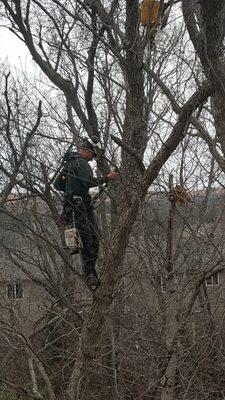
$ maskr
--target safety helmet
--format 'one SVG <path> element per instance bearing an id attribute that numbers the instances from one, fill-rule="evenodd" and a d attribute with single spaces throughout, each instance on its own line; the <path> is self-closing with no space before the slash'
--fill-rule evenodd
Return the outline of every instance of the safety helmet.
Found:
<path id="1" fill-rule="evenodd" d="M 84 138 L 82 143 L 80 147 L 80 148 L 91 151 L 93 153 L 94 157 L 97 157 L 101 152 L 103 150 L 101 145 L 100 141 L 97 136 L 93 136 L 90 138 Z"/>

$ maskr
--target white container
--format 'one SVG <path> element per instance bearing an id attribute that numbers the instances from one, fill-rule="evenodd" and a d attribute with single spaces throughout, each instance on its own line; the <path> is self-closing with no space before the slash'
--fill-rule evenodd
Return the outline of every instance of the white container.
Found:
<path id="1" fill-rule="evenodd" d="M 83 247 L 79 232 L 78 231 L 76 228 L 71 228 L 73 229 L 69 229 L 65 230 L 65 237 L 66 245 L 70 248 L 75 249 L 73 248 L 78 248 L 78 249 Z"/>

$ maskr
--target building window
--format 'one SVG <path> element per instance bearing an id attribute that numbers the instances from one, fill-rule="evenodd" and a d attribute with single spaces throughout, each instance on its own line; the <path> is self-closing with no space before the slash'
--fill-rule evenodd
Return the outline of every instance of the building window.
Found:
<path id="1" fill-rule="evenodd" d="M 210 277 L 206 280 L 206 285 L 209 286 L 215 286 L 219 285 L 219 275 L 217 272 L 215 273 Z"/>
<path id="2" fill-rule="evenodd" d="M 7 297 L 10 299 L 22 299 L 24 296 L 24 289 L 22 284 L 20 283 L 9 283 L 11 284 L 7 284 Z"/>

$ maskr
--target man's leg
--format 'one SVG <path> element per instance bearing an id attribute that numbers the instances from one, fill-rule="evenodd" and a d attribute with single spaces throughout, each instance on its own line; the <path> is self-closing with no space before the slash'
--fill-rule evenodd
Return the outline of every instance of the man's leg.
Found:
<path id="1" fill-rule="evenodd" d="M 92 243 L 91 250 L 91 260 L 94 271 L 95 269 L 95 265 L 98 257 L 99 243 L 99 230 L 96 221 L 95 215 L 94 213 L 92 204 L 88 204 L 86 208 L 87 210 L 87 215 L 89 223 L 91 239 L 91 245 Z"/>
<path id="2" fill-rule="evenodd" d="M 80 236 L 82 241 L 83 247 L 81 251 L 83 262 L 85 278 L 91 274 L 93 274 L 96 278 L 97 276 L 95 269 L 95 263 L 97 258 L 98 248 L 98 241 L 96 238 L 94 233 L 95 229 L 93 223 L 95 222 L 92 208 L 88 203 L 86 205 L 83 201 L 82 203 L 76 204 L 74 202 L 75 225 L 79 231 Z"/>

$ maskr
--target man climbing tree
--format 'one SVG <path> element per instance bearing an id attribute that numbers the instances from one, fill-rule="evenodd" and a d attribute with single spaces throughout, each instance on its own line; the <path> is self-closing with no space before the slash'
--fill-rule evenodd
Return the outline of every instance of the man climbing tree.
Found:
<path id="1" fill-rule="evenodd" d="M 77 228 L 83 245 L 81 251 L 85 278 L 89 286 L 94 289 L 99 285 L 99 282 L 95 268 L 95 264 L 98 256 L 99 238 L 99 234 L 93 210 L 92 196 L 88 193 L 90 188 L 101 185 L 109 181 L 113 181 L 118 178 L 118 173 L 114 171 L 109 172 L 106 176 L 99 178 L 93 177 L 93 172 L 88 162 L 98 157 L 101 151 L 101 146 L 97 137 L 94 136 L 90 139 L 84 139 L 78 153 L 70 151 L 66 155 L 66 164 L 56 180 L 55 185 L 56 189 L 64 189 L 65 193 L 65 200 L 63 208 L 63 218 L 66 224 Z M 70 254 L 75 254 L 77 249 Z M 62 182 L 62 186 L 60 186 L 60 179 Z"/>
<path id="2" fill-rule="evenodd" d="M 133 378 L 135 374 L 132 369 L 132 387 L 128 385 L 127 392 L 123 393 L 125 385 L 119 376 L 122 388 L 118 395 L 117 374 L 116 348 L 120 348 L 119 340 L 111 341 L 113 365 L 107 365 L 102 356 L 110 353 L 105 350 L 107 320 L 117 294 L 124 284 L 122 280 L 126 271 L 124 261 L 133 227 L 145 200 L 148 189 L 156 178 L 164 165 L 183 140 L 196 108 L 200 108 L 211 92 L 211 87 L 199 85 L 188 101 L 187 99 L 196 83 L 191 84 L 186 94 L 177 89 L 179 118 L 175 121 L 173 114 L 168 120 L 165 131 L 161 121 L 167 120 L 168 106 L 152 83 L 150 65 L 154 65 L 154 72 L 165 71 L 170 63 L 170 51 L 166 44 L 162 46 L 159 56 L 152 58 L 148 52 L 148 31 L 140 26 L 140 13 L 138 0 L 104 2 L 98 1 L 60 2 L 56 0 L 48 1 L 46 7 L 39 1 L 28 1 L 26 5 L 20 1 L 13 2 L 1 0 L 1 11 L 6 19 L 6 23 L 25 43 L 33 59 L 59 92 L 63 94 L 67 110 L 69 127 L 74 136 L 85 131 L 90 136 L 114 132 L 116 137 L 121 138 L 120 169 L 125 183 L 117 199 L 118 223 L 113 226 L 110 242 L 104 258 L 101 290 L 97 290 L 89 307 L 85 311 L 81 329 L 76 326 L 71 332 L 79 331 L 79 339 L 70 339 L 69 362 L 66 358 L 63 365 L 69 365 L 68 375 L 60 381 L 59 393 L 48 396 L 50 400 L 66 400 L 98 398 L 110 398 L 107 393 L 109 385 L 105 378 L 105 372 L 114 374 L 112 381 L 116 392 L 111 399 L 128 397 L 133 389 Z M 60 252 L 61 240 L 59 245 L 52 247 L 63 260 L 63 266 L 54 264 L 60 276 L 57 280 L 57 290 L 62 273 L 67 279 L 68 261 Z M 72 208 L 77 224 L 84 210 L 87 214 L 87 203 L 82 200 L 82 206 L 75 203 L 78 198 L 72 198 Z M 41 198 L 47 199 L 50 208 L 54 217 L 57 210 L 47 184 L 47 179 L 43 179 L 46 184 Z M 172 56 L 184 53 L 177 46 L 178 39 L 170 30 L 167 42 L 171 39 Z M 148 392 L 150 385 L 145 373 L 145 382 L 142 389 L 138 382 L 138 397 L 151 396 Z M 73 188 L 69 195 L 83 197 L 88 194 L 88 177 L 84 191 L 80 193 Z M 37 195 L 36 174 L 32 173 L 34 185 L 29 187 L 29 193 Z M 74 177 L 76 181 L 83 182 L 76 170 L 81 168 L 74 160 Z M 177 76 L 184 76 L 176 71 L 170 73 L 170 82 L 177 82 Z M 53 373 L 46 383 L 46 387 L 54 389 Z M 95 271 L 95 261 L 92 253 L 90 267 L 89 275 Z M 87 164 L 89 159 L 86 153 L 80 162 Z M 66 140 L 67 134 L 60 131 L 61 140 Z M 73 316 L 68 322 L 68 326 L 74 326 Z M 155 114 L 158 109 L 156 117 L 160 125 L 155 124 Z M 44 175 L 45 169 L 37 167 Z M 47 139 L 43 143 L 47 148 Z M 105 365 L 105 371 L 99 368 Z M 43 387 L 42 379 L 39 387 Z M 60 146 L 55 146 L 57 152 Z M 59 289 L 56 294 L 57 300 Z"/>

